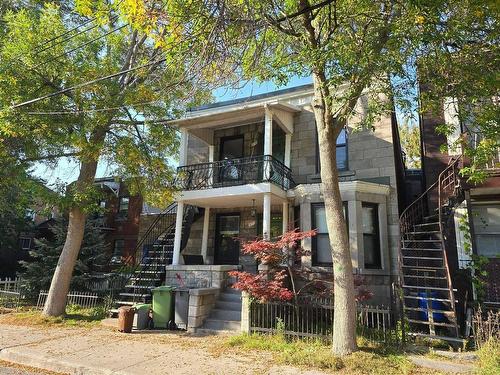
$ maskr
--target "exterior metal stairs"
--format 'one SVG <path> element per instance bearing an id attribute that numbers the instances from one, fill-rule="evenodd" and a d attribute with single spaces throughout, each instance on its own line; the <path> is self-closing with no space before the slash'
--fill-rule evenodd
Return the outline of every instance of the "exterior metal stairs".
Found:
<path id="1" fill-rule="evenodd" d="M 172 263 L 176 216 L 177 210 L 177 204 L 172 204 L 162 213 L 157 217 L 137 244 L 133 256 L 133 260 L 135 264 L 133 271 L 125 281 L 118 298 L 114 302 L 114 308 L 110 311 L 113 314 L 117 313 L 118 306 L 131 305 L 138 303 L 149 303 L 151 300 L 151 290 L 156 287 L 161 286 L 165 279 L 165 266 Z M 184 213 L 182 229 L 181 252 L 185 247 L 189 238 L 192 223 L 200 217 L 203 209 L 193 206 L 187 206 Z"/>
<path id="2" fill-rule="evenodd" d="M 401 238 L 399 258 L 400 270 L 400 282 L 403 294 L 403 306 L 406 318 L 414 335 L 423 336 L 451 341 L 461 341 L 455 306 L 456 300 L 446 251 L 447 247 L 446 229 L 453 218 L 454 208 L 463 201 L 463 192 L 458 174 L 458 165 L 460 158 L 451 160 L 446 169 L 439 175 L 438 180 L 410 205 L 403 212 L 400 218 L 400 228 Z"/>

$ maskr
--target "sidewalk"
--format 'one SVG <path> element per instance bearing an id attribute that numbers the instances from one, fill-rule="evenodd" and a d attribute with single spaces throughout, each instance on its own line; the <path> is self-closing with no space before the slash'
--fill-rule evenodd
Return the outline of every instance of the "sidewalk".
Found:
<path id="1" fill-rule="evenodd" d="M 263 354 L 249 353 L 244 356 L 226 352 L 221 345 L 222 339 L 216 336 L 198 337 L 180 333 L 143 333 L 123 334 L 106 328 L 84 329 L 56 328 L 39 328 L 5 325 L 0 325 L 0 360 L 22 364 L 62 373 L 91 375 L 106 374 L 194 374 L 198 375 L 207 374 L 254 374 L 319 375 L 324 373 L 317 371 L 306 371 L 286 366 L 272 366 L 270 357 Z"/>

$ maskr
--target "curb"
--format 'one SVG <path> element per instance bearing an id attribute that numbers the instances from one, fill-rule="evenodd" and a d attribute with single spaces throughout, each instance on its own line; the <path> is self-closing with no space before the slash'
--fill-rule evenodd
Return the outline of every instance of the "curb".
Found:
<path id="1" fill-rule="evenodd" d="M 83 375 L 97 375 L 120 374 L 120 372 L 87 366 L 77 365 L 70 362 L 50 358 L 43 356 L 23 353 L 19 352 L 24 348 L 23 347 L 12 349 L 7 348 L 0 351 L 0 359 L 5 361 L 37 368 L 66 374 Z"/>

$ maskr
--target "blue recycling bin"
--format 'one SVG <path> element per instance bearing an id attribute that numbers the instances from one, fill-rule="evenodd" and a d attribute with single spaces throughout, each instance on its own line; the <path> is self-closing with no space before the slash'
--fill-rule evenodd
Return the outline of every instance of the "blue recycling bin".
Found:
<path id="1" fill-rule="evenodd" d="M 427 308 L 428 308 L 428 298 L 439 298 L 437 292 L 433 291 L 431 292 L 423 291 L 418 293 L 418 296 L 422 298 L 419 299 L 419 307 L 426 310 L 424 311 L 420 311 L 421 320 L 428 321 L 429 319 Z M 439 301 L 431 300 L 430 303 L 432 310 L 446 310 L 443 302 Z M 433 312 L 433 322 L 445 322 L 446 320 L 445 315 L 440 312 Z"/>

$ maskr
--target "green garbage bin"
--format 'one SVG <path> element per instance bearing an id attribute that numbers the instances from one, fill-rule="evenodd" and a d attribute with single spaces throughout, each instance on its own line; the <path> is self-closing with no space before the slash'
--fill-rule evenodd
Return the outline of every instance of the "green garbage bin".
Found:
<path id="1" fill-rule="evenodd" d="M 136 321 L 135 323 L 136 329 L 141 330 L 148 329 L 149 327 L 149 313 L 151 308 L 151 304 L 136 304 L 134 306 L 136 310 Z"/>
<path id="2" fill-rule="evenodd" d="M 171 321 L 173 321 L 173 288 L 169 286 L 161 286 L 152 290 L 153 298 L 153 320 L 154 328 L 168 328 Z"/>

